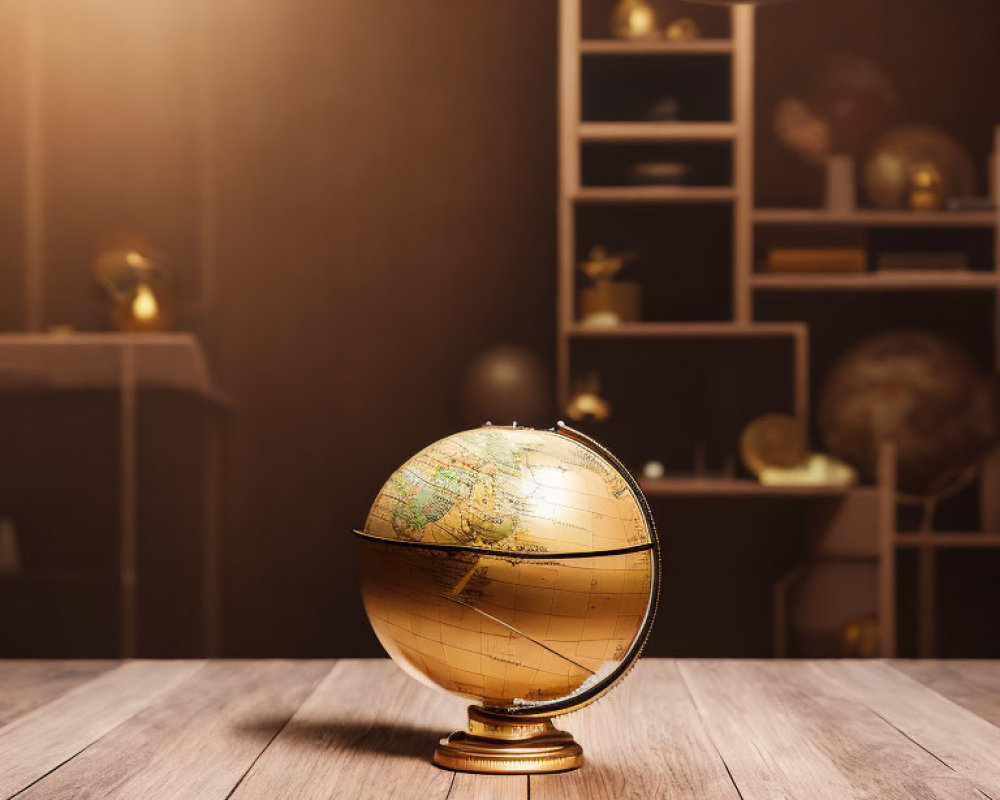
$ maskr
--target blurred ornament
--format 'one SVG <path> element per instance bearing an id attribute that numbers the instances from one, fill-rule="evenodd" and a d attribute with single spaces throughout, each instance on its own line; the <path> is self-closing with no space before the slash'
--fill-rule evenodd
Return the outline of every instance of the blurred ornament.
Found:
<path id="1" fill-rule="evenodd" d="M 604 247 L 596 246 L 589 250 L 588 259 L 579 263 L 578 268 L 593 284 L 579 289 L 579 313 L 582 324 L 591 325 L 616 325 L 620 323 L 638 321 L 640 317 L 641 301 L 641 289 L 637 282 L 615 280 L 632 254 L 609 254 Z"/>
<path id="2" fill-rule="evenodd" d="M 620 39 L 640 39 L 655 38 L 657 34 L 657 27 L 656 15 L 652 5 L 644 0 L 620 0 L 612 10 L 609 24 L 612 35 Z"/>
<path id="3" fill-rule="evenodd" d="M 772 119 L 772 127 L 780 142 L 809 163 L 823 163 L 832 154 L 847 154 L 857 157 L 863 154 L 874 140 L 889 124 L 897 103 L 896 93 L 884 72 L 872 61 L 849 54 L 831 54 L 824 58 L 802 97 L 787 96 L 777 103 Z"/>
<path id="4" fill-rule="evenodd" d="M 574 382 L 574 389 L 566 408 L 566 415 L 575 422 L 604 422 L 610 417 L 611 411 L 610 404 L 600 394 L 600 381 L 597 372 L 590 372 L 587 376 Z"/>
<path id="5" fill-rule="evenodd" d="M 841 655 L 845 657 L 860 658 L 877 658 L 880 654 L 880 635 L 878 619 L 875 615 L 866 615 L 847 622 L 842 628 L 840 633 Z"/>
<path id="6" fill-rule="evenodd" d="M 105 290 L 112 301 L 109 317 L 111 327 L 118 331 L 139 332 L 163 331 L 170 328 L 174 319 L 176 304 L 172 275 L 162 256 L 156 253 L 141 234 L 120 234 L 112 245 L 98 254 L 94 266 L 94 277 L 98 284 Z"/>
<path id="7" fill-rule="evenodd" d="M 676 97 L 666 96 L 654 101 L 645 114 L 646 119 L 652 121 L 675 121 L 679 118 L 680 112 L 680 104 Z"/>
<path id="8" fill-rule="evenodd" d="M 828 451 L 857 468 L 867 479 L 875 479 L 880 443 L 894 440 L 897 451 L 898 470 L 897 483 L 901 493 L 922 498 L 940 497 L 971 477 L 980 458 L 996 442 L 998 431 L 995 383 L 985 375 L 971 356 L 947 339 L 930 332 L 916 330 L 885 333 L 867 339 L 844 355 L 827 376 L 818 404 L 818 425 Z"/>
<path id="9" fill-rule="evenodd" d="M 696 22 L 689 17 L 680 17 L 667 25 L 664 31 L 664 37 L 670 41 L 688 41 L 700 38 L 701 34 L 700 30 Z"/>
<path id="10" fill-rule="evenodd" d="M 961 146 L 951 137 L 937 128 L 920 125 L 907 125 L 893 128 L 879 139 L 864 166 L 863 177 L 866 192 L 871 202 L 878 208 L 910 208 L 916 210 L 931 210 L 941 208 L 949 198 L 971 195 L 974 189 L 974 176 L 971 160 Z"/>
<path id="11" fill-rule="evenodd" d="M 759 477 L 762 470 L 768 467 L 790 468 L 804 464 L 808 455 L 808 443 L 805 427 L 801 421 L 790 415 L 774 413 L 757 417 L 746 426 L 741 434 L 739 447 L 741 460 L 751 473 Z"/>
<path id="12" fill-rule="evenodd" d="M 549 369 L 534 352 L 522 347 L 501 344 L 477 355 L 468 366 L 461 382 L 460 398 L 462 415 L 466 423 L 478 425 L 488 420 L 504 425 L 514 421 L 530 425 L 540 425 L 551 417 Z"/>
<path id="13" fill-rule="evenodd" d="M 857 471 L 849 465 L 824 453 L 809 453 L 803 462 L 790 467 L 767 466 L 762 469 L 757 477 L 762 485 L 773 486 L 850 486 L 856 484 L 858 478 Z"/>
<path id="14" fill-rule="evenodd" d="M 665 474 L 665 466 L 661 461 L 655 460 L 650 460 L 643 465 L 642 472 L 642 476 L 647 479 L 652 479 L 654 480 L 663 478 Z"/>
<path id="15" fill-rule="evenodd" d="M 690 168 L 687 164 L 677 161 L 644 161 L 630 165 L 628 169 L 628 177 L 631 184 L 671 186 L 681 185 L 690 173 Z"/>

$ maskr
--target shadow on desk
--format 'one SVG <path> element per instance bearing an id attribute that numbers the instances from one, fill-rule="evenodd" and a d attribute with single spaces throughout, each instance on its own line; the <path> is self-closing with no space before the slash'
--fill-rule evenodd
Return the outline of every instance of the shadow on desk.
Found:
<path id="1" fill-rule="evenodd" d="M 334 748 L 404 758 L 428 760 L 432 746 L 447 732 L 403 724 L 388 724 L 380 722 L 317 722 L 292 720 L 280 731 L 283 741 L 317 749 Z M 255 734 L 266 733 L 270 735 L 284 724 L 284 719 L 272 718 L 262 718 L 239 726 L 238 730 Z"/>

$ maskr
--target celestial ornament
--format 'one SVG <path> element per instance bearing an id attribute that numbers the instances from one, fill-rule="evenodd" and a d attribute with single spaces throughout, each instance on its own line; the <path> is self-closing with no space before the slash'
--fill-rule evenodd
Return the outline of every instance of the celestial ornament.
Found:
<path id="1" fill-rule="evenodd" d="M 932 332 L 914 330 L 885 333 L 867 339 L 844 355 L 828 374 L 819 399 L 818 420 L 821 435 L 828 452 L 857 468 L 869 481 L 875 479 L 879 449 L 883 441 L 895 441 L 898 466 L 897 484 L 901 493 L 922 498 L 940 497 L 969 478 L 983 455 L 998 439 L 996 386 L 969 355 L 952 342 Z"/>
<path id="2" fill-rule="evenodd" d="M 643 39 L 654 38 L 658 35 L 656 15 L 652 5 L 645 0 L 620 0 L 612 10 L 609 25 L 612 35 L 620 39 Z"/>
<path id="3" fill-rule="evenodd" d="M 161 256 L 155 253 L 145 240 L 130 240 L 120 241 L 99 254 L 94 265 L 94 277 L 98 284 L 106 291 L 112 302 L 109 317 L 111 327 L 118 331 L 137 332 L 163 331 L 170 328 L 174 319 L 176 303 L 172 276 Z"/>
<path id="4" fill-rule="evenodd" d="M 509 345 L 500 345 L 483 351 L 474 358 L 465 371 L 460 383 L 460 401 L 462 416 L 467 424 L 475 425 L 487 420 L 505 421 L 516 420 L 529 425 L 539 424 L 552 415 L 549 370 L 539 356 L 527 348 Z"/>
<path id="5" fill-rule="evenodd" d="M 970 158 L 961 146 L 949 135 L 934 127 L 919 125 L 907 125 L 893 128 L 880 138 L 864 165 L 863 181 L 868 198 L 876 207 L 888 209 L 905 208 L 916 210 L 932 210 L 941 208 L 949 198 L 968 196 L 974 192 L 974 173 Z"/>
<path id="6" fill-rule="evenodd" d="M 603 446 L 560 423 L 555 429 L 486 426 L 447 437 L 425 448 L 395 471 L 376 498 L 360 536 L 362 593 L 367 613 L 380 642 L 397 664 L 419 681 L 472 700 L 467 728 L 440 741 L 433 761 L 448 769 L 497 773 L 553 772 L 580 767 L 583 751 L 570 735 L 554 728 L 550 717 L 579 709 L 603 695 L 622 678 L 638 657 L 652 624 L 659 588 L 659 548 L 648 505 L 628 472 Z"/>

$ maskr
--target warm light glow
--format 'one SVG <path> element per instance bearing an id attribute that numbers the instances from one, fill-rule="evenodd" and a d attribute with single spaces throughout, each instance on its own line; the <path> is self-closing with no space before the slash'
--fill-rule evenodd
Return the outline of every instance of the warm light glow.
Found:
<path id="1" fill-rule="evenodd" d="M 140 253 L 134 250 L 126 251 L 125 259 L 128 266 L 137 269 L 145 267 L 147 264 L 147 259 Z"/>
<path id="2" fill-rule="evenodd" d="M 145 321 L 149 321 L 157 318 L 159 314 L 159 307 L 155 296 L 150 287 L 146 284 L 139 284 L 131 307 L 133 317 L 138 320 Z"/>
<path id="3" fill-rule="evenodd" d="M 654 16 L 651 9 L 647 6 L 638 6 L 631 10 L 628 17 L 628 26 L 631 32 L 635 35 L 645 35 L 651 33 L 655 24 Z"/>

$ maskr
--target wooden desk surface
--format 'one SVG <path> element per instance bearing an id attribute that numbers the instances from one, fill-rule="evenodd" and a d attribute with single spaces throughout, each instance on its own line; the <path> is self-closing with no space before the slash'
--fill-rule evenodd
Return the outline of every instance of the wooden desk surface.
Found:
<path id="1" fill-rule="evenodd" d="M 561 721 L 583 746 L 588 762 L 580 772 L 531 778 L 458 775 L 434 768 L 429 759 L 437 737 L 464 724 L 464 702 L 422 687 L 386 660 L 297 661 L 0 661 L 0 798 L 181 798 L 195 800 L 305 798 L 520 798 L 606 798 L 790 799 L 815 800 L 930 798 L 936 800 L 1000 798 L 1000 662 L 850 662 L 674 660 L 647 659 L 613 692 L 597 704 Z"/>

